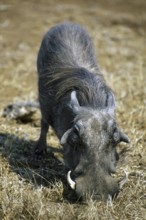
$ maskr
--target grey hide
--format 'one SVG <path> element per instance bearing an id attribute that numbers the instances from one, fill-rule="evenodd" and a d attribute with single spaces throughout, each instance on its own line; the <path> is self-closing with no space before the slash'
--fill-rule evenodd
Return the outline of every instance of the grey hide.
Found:
<path id="1" fill-rule="evenodd" d="M 73 186 L 78 197 L 85 199 L 90 196 L 94 199 L 106 199 L 110 196 L 112 197 L 116 196 L 119 190 L 118 182 L 110 175 L 115 172 L 116 164 L 118 160 L 118 155 L 116 149 L 117 144 L 121 142 L 129 142 L 128 138 L 117 126 L 115 118 L 115 99 L 112 90 L 107 86 L 96 59 L 92 41 L 86 30 L 79 25 L 71 23 L 64 23 L 55 26 L 48 31 L 44 37 L 39 50 L 37 63 L 38 73 L 39 100 L 42 117 L 41 122 L 41 134 L 34 152 L 36 156 L 46 153 L 46 137 L 49 127 L 52 126 L 56 133 L 63 147 L 64 155 L 64 161 L 68 171 L 69 184 Z"/>

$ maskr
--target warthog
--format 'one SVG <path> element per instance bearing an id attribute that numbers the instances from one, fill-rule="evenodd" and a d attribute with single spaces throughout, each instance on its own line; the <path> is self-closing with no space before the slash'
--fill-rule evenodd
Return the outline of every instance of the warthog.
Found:
<path id="1" fill-rule="evenodd" d="M 110 175 L 115 172 L 115 167 L 118 159 L 118 155 L 116 149 L 117 144 L 121 142 L 129 142 L 128 137 L 117 127 L 115 119 L 115 100 L 113 92 L 106 84 L 103 76 L 96 61 L 95 53 L 91 39 L 86 30 L 79 25 L 70 23 L 63 23 L 51 28 L 44 37 L 39 51 L 37 63 L 38 73 L 39 99 L 42 116 L 40 137 L 35 151 L 35 155 L 39 155 L 47 151 L 46 137 L 49 126 L 53 127 L 63 147 L 65 165 L 68 169 L 67 178 L 69 184 L 74 189 L 78 196 L 84 199 L 91 195 L 93 199 L 107 199 L 110 194 L 111 198 L 119 192 L 119 183 Z"/>

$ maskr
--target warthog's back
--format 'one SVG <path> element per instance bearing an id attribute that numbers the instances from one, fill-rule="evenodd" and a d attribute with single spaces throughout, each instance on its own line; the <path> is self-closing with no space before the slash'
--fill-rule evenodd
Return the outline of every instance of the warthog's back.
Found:
<path id="1" fill-rule="evenodd" d="M 105 83 L 103 77 L 100 73 L 96 59 L 92 41 L 85 29 L 80 26 L 76 24 L 68 23 L 63 23 L 65 24 L 58 25 L 49 30 L 49 31 L 45 36 L 42 42 L 38 57 L 38 71 L 40 75 L 40 93 L 43 97 L 43 90 L 51 90 L 51 92 L 54 96 L 56 100 L 61 97 L 64 97 L 69 91 L 76 90 L 81 105 L 85 105 L 93 107 L 97 107 L 102 109 L 108 105 L 107 100 L 110 96 L 114 103 L 113 95 L 111 91 Z"/>
<path id="2" fill-rule="evenodd" d="M 95 55 L 92 42 L 87 32 L 82 28 L 78 25 L 69 23 L 63 23 L 65 24 L 58 25 L 49 30 L 49 31 L 45 36 L 43 40 L 40 52 L 40 54 L 42 57 L 42 61 L 41 63 L 39 58 L 38 61 L 38 65 L 39 71 L 45 68 L 46 68 L 46 66 L 52 69 L 55 68 L 74 68 L 83 67 L 90 71 L 90 70 L 94 70 L 97 67 Z"/>

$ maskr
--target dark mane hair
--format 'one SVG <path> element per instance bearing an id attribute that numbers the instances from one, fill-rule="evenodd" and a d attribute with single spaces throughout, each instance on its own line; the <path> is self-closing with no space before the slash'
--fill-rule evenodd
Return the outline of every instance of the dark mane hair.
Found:
<path id="1" fill-rule="evenodd" d="M 65 94 L 74 90 L 78 92 L 77 93 L 79 100 L 80 104 L 83 105 L 89 106 L 95 108 L 103 108 L 107 106 L 108 105 L 107 101 L 109 95 L 112 95 L 112 91 L 105 83 L 105 81 L 103 75 L 99 73 L 95 74 L 91 73 L 87 69 L 83 68 L 62 68 L 57 71 L 57 70 L 52 74 L 47 75 L 48 80 L 47 84 L 55 90 L 56 99 L 58 100 L 65 95 Z"/>
<path id="2" fill-rule="evenodd" d="M 103 75 L 100 72 L 99 66 L 97 62 L 92 41 L 86 30 L 79 25 L 74 24 L 70 23 L 64 23 L 51 29 L 45 36 L 41 46 L 40 51 L 38 58 L 38 70 L 40 74 L 41 81 L 43 82 L 43 77 L 47 88 L 52 88 L 53 94 L 56 100 L 60 100 L 65 94 L 73 90 L 76 90 L 79 101 L 81 105 L 89 106 L 95 108 L 103 108 L 108 106 L 108 96 L 114 96 L 111 90 L 105 83 Z"/>

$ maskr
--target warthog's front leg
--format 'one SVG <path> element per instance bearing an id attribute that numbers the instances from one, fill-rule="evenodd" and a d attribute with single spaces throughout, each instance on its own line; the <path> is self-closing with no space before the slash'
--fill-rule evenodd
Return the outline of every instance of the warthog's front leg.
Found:
<path id="1" fill-rule="evenodd" d="M 39 139 L 34 149 L 34 156 L 36 159 L 40 159 L 46 155 L 47 151 L 47 140 L 46 142 L 47 137 L 47 133 L 49 129 L 49 123 L 44 122 L 42 118 L 41 123 L 41 130 Z"/>

